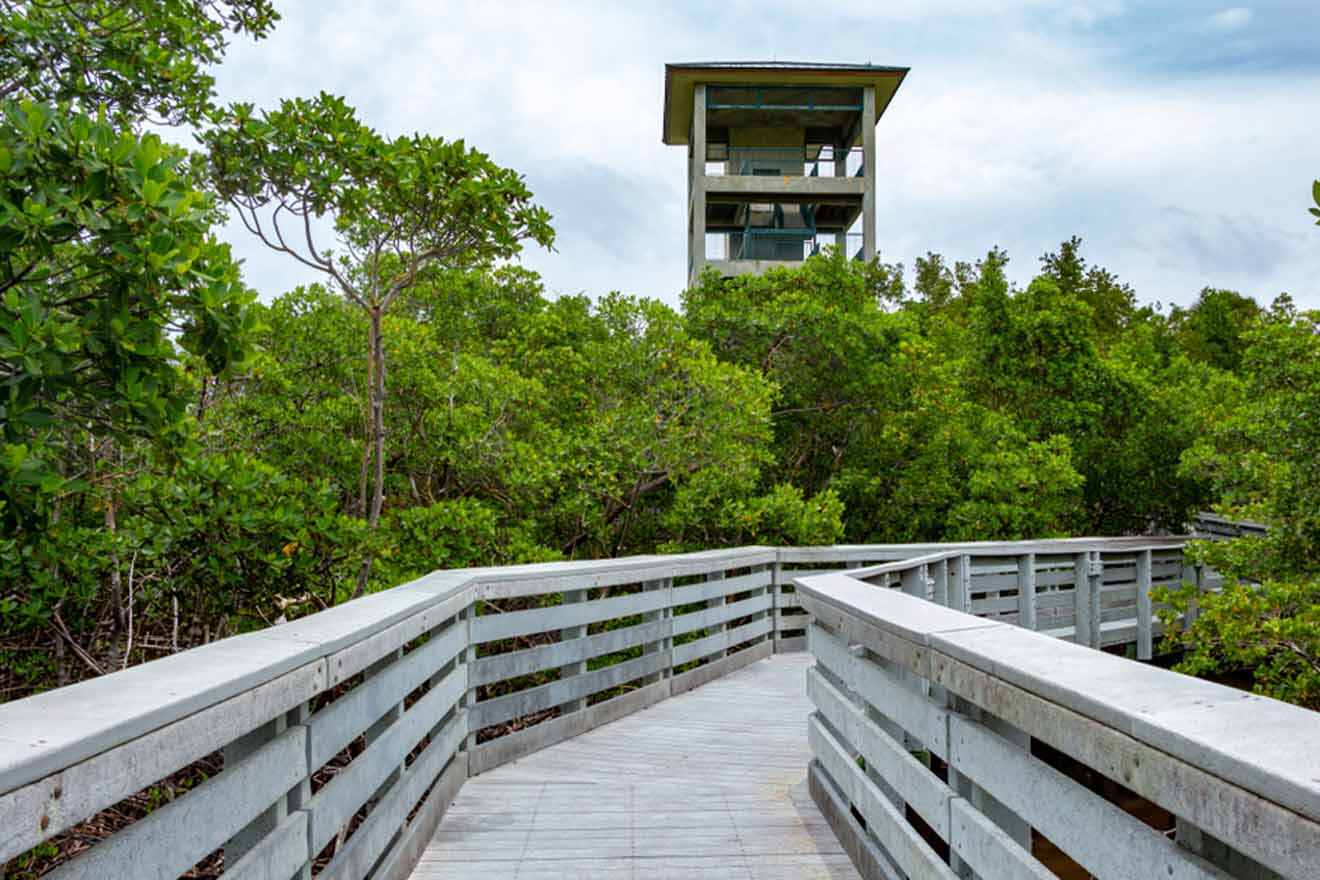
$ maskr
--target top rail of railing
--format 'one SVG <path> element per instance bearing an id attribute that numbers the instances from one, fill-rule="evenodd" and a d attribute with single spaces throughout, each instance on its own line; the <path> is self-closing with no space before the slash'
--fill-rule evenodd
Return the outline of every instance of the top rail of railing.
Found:
<path id="1" fill-rule="evenodd" d="M 1197 514 L 1191 525 L 1194 535 L 1198 537 L 1211 538 L 1226 538 L 1263 536 L 1269 528 L 1266 524 L 1247 520 L 1236 520 L 1207 512 L 1202 512 Z"/>

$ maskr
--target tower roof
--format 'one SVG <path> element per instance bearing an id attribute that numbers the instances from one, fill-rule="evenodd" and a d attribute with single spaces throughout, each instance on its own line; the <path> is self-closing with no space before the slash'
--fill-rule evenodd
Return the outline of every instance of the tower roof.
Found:
<path id="1" fill-rule="evenodd" d="M 693 111 L 692 94 L 697 83 L 737 86 L 773 85 L 782 86 L 857 87 L 871 85 L 875 86 L 877 121 L 883 113 L 910 68 L 864 64 L 804 63 L 796 62 L 764 61 L 760 62 L 694 62 L 666 64 L 662 140 L 665 144 L 687 144 Z"/>

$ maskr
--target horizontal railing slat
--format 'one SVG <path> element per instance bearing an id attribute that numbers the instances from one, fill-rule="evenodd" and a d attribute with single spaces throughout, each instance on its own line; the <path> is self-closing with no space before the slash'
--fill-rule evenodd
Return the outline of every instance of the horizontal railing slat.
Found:
<path id="1" fill-rule="evenodd" d="M 860 769 L 845 748 L 814 715 L 808 722 L 808 738 L 812 753 L 849 800 L 865 818 L 867 826 L 902 871 L 910 877 L 930 878 L 934 880 L 958 880 L 957 876 L 921 837 L 883 793 Z"/>
<path id="2" fill-rule="evenodd" d="M 1057 880 L 1057 875 L 1043 865 L 1007 834 L 961 797 L 950 801 L 951 849 L 976 871 L 979 876 L 991 878 L 1015 878 L 1019 880 Z"/>
<path id="3" fill-rule="evenodd" d="M 675 636 L 703 629 L 741 617 L 748 616 L 772 608 L 773 598 L 769 595 L 758 595 L 739 601 L 711 607 L 705 610 L 673 616 L 673 632 Z"/>
<path id="4" fill-rule="evenodd" d="M 666 619 L 617 629 L 524 650 L 479 657 L 472 665 L 470 685 L 488 684 L 551 669 L 557 669 L 570 663 L 624 650 L 670 637 L 670 624 Z"/>
<path id="5" fill-rule="evenodd" d="M 751 640 L 771 632 L 773 628 L 772 622 L 768 618 L 754 621 L 673 647 L 672 665 L 676 667 Z"/>
<path id="6" fill-rule="evenodd" d="M 324 664 L 319 660 L 233 696 L 216 705 L 183 718 L 64 769 L 55 776 L 34 782 L 0 797 L 0 858 L 0 864 L 44 840 L 90 817 L 104 808 L 200 759 L 307 700 L 324 688 Z M 52 728 L 59 723 L 58 715 L 51 720 Z M 0 717 L 8 710 L 0 707 Z"/>
<path id="7" fill-rule="evenodd" d="M 949 839 L 949 802 L 955 795 L 943 782 L 870 719 L 842 693 L 815 670 L 809 670 L 807 682 L 807 691 L 819 714 L 854 749 L 865 757 L 867 769 L 880 775 L 944 841 Z"/>
<path id="8" fill-rule="evenodd" d="M 228 880 L 290 880 L 308 860 L 308 815 L 302 811 L 297 811 L 282 820 L 277 826 L 237 861 L 225 866 L 224 877 Z"/>
<path id="9" fill-rule="evenodd" d="M 319 852 L 402 763 L 404 758 L 424 735 L 437 725 L 446 713 L 454 708 L 456 695 L 462 688 L 443 682 L 430 690 L 396 720 L 313 796 L 310 803 L 311 823 L 310 838 L 312 852 Z M 446 676 L 447 681 L 465 682 L 466 669 L 460 666 Z"/>
<path id="10" fill-rule="evenodd" d="M 818 664 L 831 672 L 871 705 L 881 707 L 888 717 L 912 735 L 934 754 L 942 758 L 947 755 L 947 736 L 948 712 L 921 695 L 910 690 L 897 674 L 863 658 L 854 656 L 840 639 L 818 626 L 813 626 L 809 632 L 809 650 L 816 656 Z"/>
<path id="11" fill-rule="evenodd" d="M 314 715 L 309 722 L 311 767 L 319 768 L 415 689 L 467 647 L 465 627 L 454 625 L 429 640 Z M 451 674 L 446 681 L 463 683 L 461 677 Z"/>
<path id="12" fill-rule="evenodd" d="M 659 671 L 670 663 L 669 658 L 658 652 L 556 681 L 478 703 L 470 710 L 473 728 L 480 729 L 557 706 Z"/>
<path id="13" fill-rule="evenodd" d="M 164 805 L 46 875 L 55 880 L 131 877 L 146 880 L 173 880 L 218 848 L 294 786 L 307 773 L 305 760 L 306 730 L 296 726 L 284 732 L 233 766 L 177 799 Z"/>
<path id="14" fill-rule="evenodd" d="M 1004 805 L 1013 810 L 1095 876 L 1155 876 L 1181 880 L 1221 880 L 1228 876 L 1149 828 L 1137 819 L 1067 776 L 1037 760 L 979 724 L 955 714 L 950 720 L 950 765 L 973 780 Z"/>
<path id="15" fill-rule="evenodd" d="M 738 576 L 708 580 L 701 583 L 672 587 L 673 606 L 680 606 L 697 602 L 770 586 L 772 581 L 772 573 L 768 571 L 760 571 Z"/>
<path id="16" fill-rule="evenodd" d="M 562 629 L 570 626 L 601 622 L 662 609 L 669 606 L 669 598 L 664 591 L 652 591 L 583 602 L 518 611 L 481 615 L 472 620 L 472 640 L 478 643 Z"/>
<path id="17" fill-rule="evenodd" d="M 322 880 L 359 880 L 365 878 L 403 825 L 408 815 L 427 789 L 440 775 L 454 758 L 468 731 L 466 713 L 460 710 L 450 718 L 418 757 L 391 786 L 342 848 L 318 876 Z"/>

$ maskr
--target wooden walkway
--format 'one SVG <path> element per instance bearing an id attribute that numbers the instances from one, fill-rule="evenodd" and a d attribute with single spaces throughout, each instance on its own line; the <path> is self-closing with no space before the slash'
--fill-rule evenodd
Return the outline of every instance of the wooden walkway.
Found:
<path id="1" fill-rule="evenodd" d="M 852 880 L 859 877 L 806 791 L 805 777 L 808 763 L 807 720 L 811 707 L 804 690 L 805 672 L 813 660 L 805 653 L 773 656 L 691 691 L 467 781 L 412 875 L 413 880 L 500 880 L 504 878 L 579 878 L 583 880 L 660 880 L 734 878 L 741 880 Z"/>

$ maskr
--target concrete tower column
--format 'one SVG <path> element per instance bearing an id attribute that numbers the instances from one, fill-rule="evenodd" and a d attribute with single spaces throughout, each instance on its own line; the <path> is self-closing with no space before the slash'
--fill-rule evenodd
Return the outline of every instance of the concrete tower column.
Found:
<path id="1" fill-rule="evenodd" d="M 862 213 L 863 225 L 863 258 L 869 262 L 876 257 L 876 203 L 875 199 L 876 175 L 876 95 L 874 86 L 868 85 L 863 88 L 863 114 L 862 121 L 864 178 L 865 182 Z"/>
<path id="2" fill-rule="evenodd" d="M 834 164 L 834 177 L 839 178 L 847 178 L 847 161 L 850 154 L 851 144 L 845 137 L 841 137 L 833 146 L 835 159 Z M 847 245 L 847 229 L 843 229 L 835 233 L 835 247 L 846 258 L 850 258 Z"/>
<path id="3" fill-rule="evenodd" d="M 707 152 L 706 135 L 706 87 L 703 83 L 694 86 L 692 127 L 689 140 L 692 149 L 689 178 L 690 208 L 689 272 L 688 285 L 694 286 L 706 263 L 706 214 L 705 169 Z"/>

